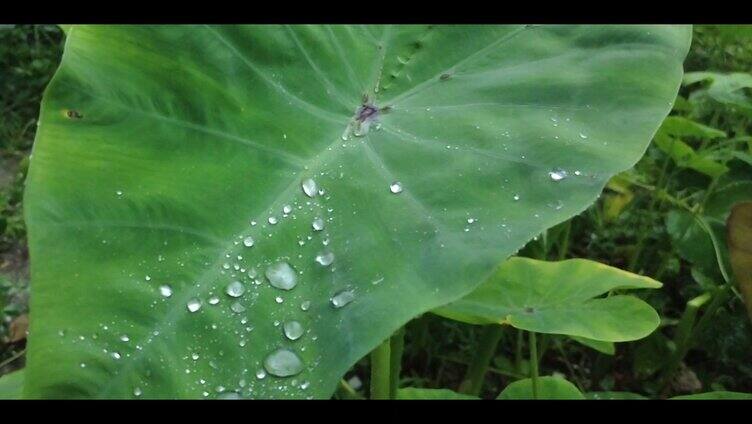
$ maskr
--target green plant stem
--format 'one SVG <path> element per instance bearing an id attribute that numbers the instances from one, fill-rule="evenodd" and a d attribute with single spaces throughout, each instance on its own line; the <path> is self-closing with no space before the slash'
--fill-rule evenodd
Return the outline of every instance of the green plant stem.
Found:
<path id="1" fill-rule="evenodd" d="M 466 372 L 464 379 L 460 386 L 460 392 L 477 396 L 481 393 L 482 386 L 487 369 L 493 357 L 500 339 L 503 335 L 503 326 L 493 324 L 485 326 L 478 349 Z"/>
<path id="2" fill-rule="evenodd" d="M 529 351 L 530 371 L 531 369 L 530 378 L 532 379 L 532 383 L 533 399 L 537 399 L 539 390 L 538 389 L 538 361 L 537 346 L 536 333 L 531 331 L 529 334 Z"/>
<path id="3" fill-rule="evenodd" d="M 399 388 L 401 368 L 401 362 L 404 349 L 404 344 L 405 328 L 401 327 L 390 339 L 390 398 L 394 400 L 397 396 L 397 392 Z"/>
<path id="4" fill-rule="evenodd" d="M 390 340 L 386 340 L 370 353 L 371 364 L 370 395 L 371 399 L 390 399 L 390 370 L 391 366 L 390 359 Z"/>

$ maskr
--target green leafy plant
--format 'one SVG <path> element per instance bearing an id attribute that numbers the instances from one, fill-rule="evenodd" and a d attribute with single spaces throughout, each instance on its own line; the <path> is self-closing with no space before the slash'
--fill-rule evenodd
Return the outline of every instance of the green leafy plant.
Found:
<path id="1" fill-rule="evenodd" d="M 579 212 L 593 202 L 611 176 L 635 164 L 670 108 L 680 81 L 691 32 L 685 27 L 599 26 L 205 27 L 70 26 L 62 63 L 45 94 L 25 199 L 33 278 L 31 334 L 23 388 L 25 397 L 192 397 L 321 398 L 331 396 L 347 368 L 372 350 L 372 397 L 400 396 L 393 381 L 400 338 L 388 337 L 415 316 L 461 298 L 488 279 L 497 265 L 536 235 Z M 655 326 L 655 314 L 624 335 L 597 328 L 562 333 L 612 341 L 631 339 Z M 612 304 L 649 314 L 639 301 L 621 296 L 589 301 L 603 290 L 568 306 Z M 519 327 L 542 331 L 522 315 L 513 318 Z"/>

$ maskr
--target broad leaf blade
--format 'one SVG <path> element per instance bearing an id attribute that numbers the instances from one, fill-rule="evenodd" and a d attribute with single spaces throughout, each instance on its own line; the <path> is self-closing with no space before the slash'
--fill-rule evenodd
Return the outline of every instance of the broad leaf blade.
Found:
<path id="1" fill-rule="evenodd" d="M 23 369 L 1 376 L 0 377 L 0 400 L 20 399 L 22 395 L 23 384 L 24 382 L 25 371 Z"/>
<path id="2" fill-rule="evenodd" d="M 538 378 L 539 389 L 536 399 L 555 400 L 581 400 L 586 398 L 571 382 L 559 377 L 545 376 Z M 504 400 L 517 400 L 534 399 L 533 392 L 533 385 L 531 379 L 523 379 L 509 384 L 500 394 L 497 399 Z"/>
<path id="3" fill-rule="evenodd" d="M 677 400 L 752 400 L 752 393 L 748 393 L 724 391 L 714 391 L 716 392 L 711 392 L 688 395 L 676 396 L 670 399 Z"/>
<path id="4" fill-rule="evenodd" d="M 634 340 L 647 336 L 659 325 L 659 316 L 646 302 L 632 296 L 618 295 L 602 298 L 594 298 L 611 290 L 620 289 L 659 288 L 661 284 L 649 278 L 624 271 L 589 260 L 575 259 L 557 262 L 548 262 L 518 257 L 514 257 L 503 263 L 492 277 L 470 294 L 459 300 L 433 311 L 441 316 L 472 324 L 507 324 L 524 330 L 583 337 L 596 340 L 614 342 Z"/>
<path id="5" fill-rule="evenodd" d="M 490 26 L 310 27 L 76 26 L 69 29 L 63 61 L 45 96 L 25 200 L 33 278 L 26 397 L 214 397 L 237 391 L 243 397 L 329 397 L 344 371 L 411 317 L 468 294 L 501 261 L 542 230 L 581 211 L 594 200 L 610 176 L 634 164 L 670 108 L 680 82 L 691 31 L 687 27 L 597 26 Z M 305 369 L 293 378 L 260 377 L 265 357 L 279 347 L 296 351 Z M 377 107 L 392 106 L 365 137 L 353 137 L 353 116 L 366 92 Z M 298 285 L 288 292 L 270 286 L 263 273 L 277 261 L 288 261 L 298 274 Z M 235 279 L 246 285 L 237 313 L 224 289 Z M 299 320 L 306 332 L 295 342 L 283 337 L 283 324 Z M 353 290 L 354 300 L 344 308 L 334 309 L 329 299 L 341 290 Z M 309 199 L 300 186 L 312 177 L 326 193 Z M 332 265 L 324 268 L 313 259 L 329 249 L 336 256 Z M 561 168 L 569 176 L 555 183 L 548 173 Z M 195 298 L 204 304 L 191 314 L 186 305 Z M 317 217 L 326 221 L 323 232 L 310 228 Z M 403 192 L 393 195 L 389 185 L 400 180 Z M 171 286 L 171 297 L 160 295 L 162 284 Z M 256 240 L 253 247 L 243 246 L 247 235 Z"/>

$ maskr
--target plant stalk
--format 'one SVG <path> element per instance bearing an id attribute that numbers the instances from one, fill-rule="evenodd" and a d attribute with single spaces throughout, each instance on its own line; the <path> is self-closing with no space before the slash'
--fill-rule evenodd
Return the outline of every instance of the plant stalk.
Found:
<path id="1" fill-rule="evenodd" d="M 485 375 L 493 357 L 499 342 L 503 334 L 503 327 L 499 325 L 494 324 L 485 326 L 478 349 L 472 361 L 467 370 L 463 381 L 460 387 L 460 392 L 472 395 L 479 395 L 481 391 Z"/>
<path id="2" fill-rule="evenodd" d="M 391 366 L 390 357 L 390 345 L 391 341 L 388 339 L 371 352 L 370 356 L 371 364 L 370 389 L 370 395 L 371 399 L 390 399 L 390 370 Z"/>
<path id="3" fill-rule="evenodd" d="M 536 333 L 532 331 L 529 334 L 529 345 L 530 367 L 531 373 L 530 377 L 532 381 L 533 399 L 537 399 L 539 391 L 538 384 L 538 378 L 539 374 L 538 365 L 537 342 L 536 337 Z"/>
<path id="4" fill-rule="evenodd" d="M 404 347 L 405 328 L 401 327 L 390 339 L 390 399 L 396 399 L 399 387 L 401 368 L 401 363 Z"/>

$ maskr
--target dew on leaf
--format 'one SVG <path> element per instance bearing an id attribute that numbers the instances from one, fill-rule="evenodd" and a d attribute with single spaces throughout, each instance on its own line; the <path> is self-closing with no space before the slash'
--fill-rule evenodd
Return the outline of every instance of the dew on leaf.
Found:
<path id="1" fill-rule="evenodd" d="M 226 294 L 232 297 L 236 298 L 241 296 L 245 293 L 245 288 L 243 284 L 239 281 L 232 281 L 226 288 Z"/>
<path id="2" fill-rule="evenodd" d="M 353 290 L 347 289 L 339 292 L 333 296 L 330 300 L 331 303 L 334 308 L 341 308 L 352 302 L 355 298 L 355 294 Z"/>
<path id="3" fill-rule="evenodd" d="M 403 188 L 402 189 L 402 184 L 398 181 L 391 183 L 389 187 L 391 193 L 395 194 L 398 194 L 402 192 Z"/>
<path id="4" fill-rule="evenodd" d="M 243 242 L 244 246 L 248 247 L 252 247 L 254 245 L 254 241 L 252 237 L 248 236 L 249 237 L 244 238 Z"/>
<path id="5" fill-rule="evenodd" d="M 548 174 L 550 179 L 553 181 L 557 182 L 562 180 L 567 177 L 567 172 L 563 170 L 559 169 L 551 170 Z"/>
<path id="6" fill-rule="evenodd" d="M 316 256 L 315 261 L 319 264 L 323 266 L 328 266 L 332 264 L 335 258 L 334 253 L 330 252 L 321 252 Z"/>
<path id="7" fill-rule="evenodd" d="M 324 229 L 325 225 L 323 219 L 319 218 L 315 218 L 312 223 L 312 228 L 316 231 L 321 231 Z"/>
<path id="8" fill-rule="evenodd" d="M 293 351 L 286 349 L 277 349 L 267 356 L 264 361 L 264 367 L 268 373 L 278 377 L 287 377 L 299 374 L 303 369 L 303 364 L 300 358 Z"/>
<path id="9" fill-rule="evenodd" d="M 300 338 L 304 333 L 304 329 L 301 323 L 297 321 L 289 321 L 284 324 L 283 328 L 285 336 L 290 340 L 296 340 Z"/>
<path id="10" fill-rule="evenodd" d="M 163 285 L 159 287 L 160 294 L 164 297 L 170 297 L 172 294 L 172 288 L 168 285 Z"/>
<path id="11" fill-rule="evenodd" d="M 292 267 L 287 262 L 281 261 L 268 267 L 265 273 L 268 280 L 272 286 L 284 290 L 290 290 L 296 286 L 296 274 Z"/>
<path id="12" fill-rule="evenodd" d="M 192 313 L 197 311 L 201 308 L 201 304 L 200 300 L 196 298 L 192 298 L 187 302 L 187 306 L 188 310 Z"/>
<path id="13" fill-rule="evenodd" d="M 318 190 L 316 182 L 312 179 L 308 178 L 302 182 L 302 188 L 304 192 L 308 197 L 312 198 L 316 196 Z"/>

